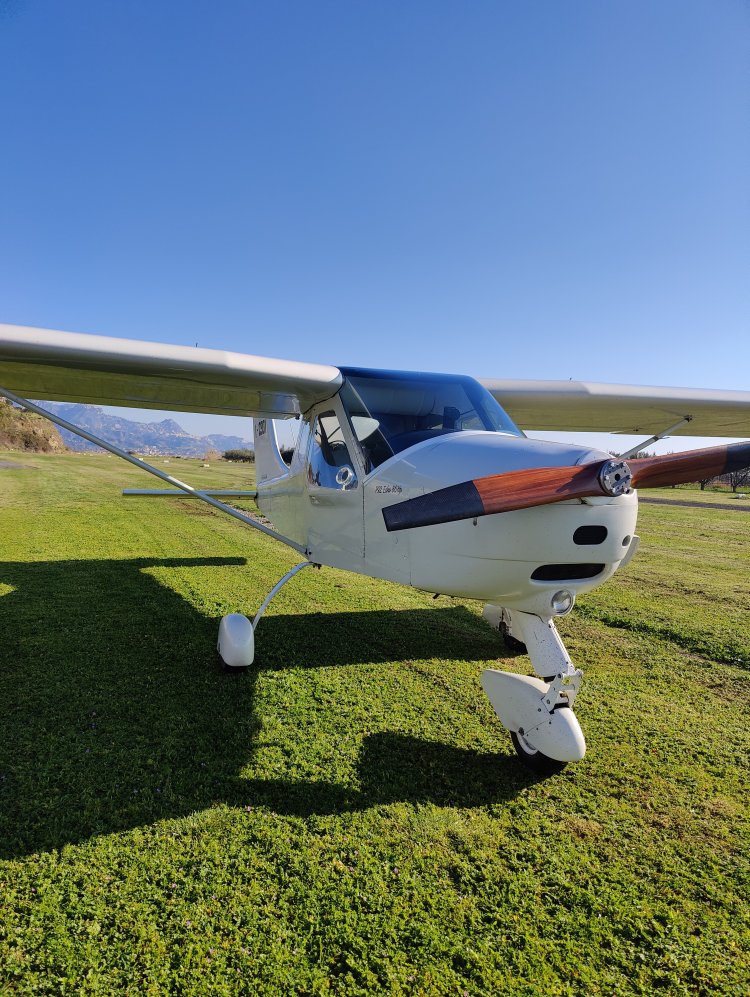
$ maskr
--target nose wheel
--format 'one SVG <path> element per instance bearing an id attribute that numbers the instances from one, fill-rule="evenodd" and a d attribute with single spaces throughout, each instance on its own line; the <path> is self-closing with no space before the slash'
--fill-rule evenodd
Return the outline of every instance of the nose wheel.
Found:
<path id="1" fill-rule="evenodd" d="M 511 731 L 510 736 L 515 750 L 524 765 L 539 775 L 546 776 L 558 773 L 564 769 L 569 762 L 562 761 L 549 757 L 534 747 L 531 743 L 520 731 L 516 732 Z"/>

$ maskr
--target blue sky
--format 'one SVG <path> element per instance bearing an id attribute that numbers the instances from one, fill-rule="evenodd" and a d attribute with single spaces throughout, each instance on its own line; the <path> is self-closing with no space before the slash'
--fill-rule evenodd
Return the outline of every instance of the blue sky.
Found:
<path id="1" fill-rule="evenodd" d="M 458 371 L 480 376 L 583 379 L 747 389 L 750 364 L 750 6 L 743 0 L 545 0 L 505 2 L 151 2 L 0 0 L 0 206 L 0 321 L 344 364 Z M 237 421 L 178 416 L 193 431 L 237 431 Z"/>

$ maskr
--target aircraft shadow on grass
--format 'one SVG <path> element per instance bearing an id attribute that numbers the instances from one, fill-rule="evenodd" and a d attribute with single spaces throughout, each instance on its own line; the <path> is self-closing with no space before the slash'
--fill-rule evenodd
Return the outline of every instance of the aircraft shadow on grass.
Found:
<path id="1" fill-rule="evenodd" d="M 242 779 L 237 772 L 250 761 L 262 722 L 254 707 L 257 676 L 268 670 L 442 657 L 458 636 L 463 659 L 482 660 L 497 657 L 496 638 L 463 607 L 265 617 L 259 629 L 259 665 L 239 677 L 220 672 L 214 655 L 218 619 L 205 615 L 150 574 L 149 568 L 207 569 L 246 563 L 240 558 L 70 560 L 68 562 L 0 563 L 0 681 L 3 733 L 0 742 L 0 858 L 18 857 L 204 809 L 216 803 L 267 808 L 288 815 L 333 814 L 401 801 L 468 807 L 510 800 L 534 779 L 509 757 L 469 750 L 398 733 L 384 732 L 364 736 L 358 762 L 359 789 L 327 782 Z"/>

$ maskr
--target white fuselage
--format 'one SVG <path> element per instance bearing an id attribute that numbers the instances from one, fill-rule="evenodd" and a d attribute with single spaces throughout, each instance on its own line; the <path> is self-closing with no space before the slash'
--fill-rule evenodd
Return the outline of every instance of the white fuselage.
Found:
<path id="1" fill-rule="evenodd" d="M 265 481 L 259 473 L 258 503 L 277 529 L 305 547 L 311 561 L 405 584 L 435 593 L 476 599 L 544 616 L 549 614 L 550 596 L 562 588 L 576 594 L 594 588 L 608 579 L 631 551 L 637 516 L 636 494 L 567 501 L 529 509 L 388 533 L 381 512 L 385 506 L 460 482 L 509 471 L 538 467 L 567 466 L 591 462 L 609 456 L 587 448 L 477 430 L 457 432 L 420 442 L 398 453 L 367 474 L 364 459 L 338 397 L 314 408 L 306 417 L 291 467 L 279 475 L 280 461 Z M 339 416 L 354 475 L 345 487 L 332 483 L 324 487 L 310 465 L 309 429 L 317 414 L 332 410 Z"/>

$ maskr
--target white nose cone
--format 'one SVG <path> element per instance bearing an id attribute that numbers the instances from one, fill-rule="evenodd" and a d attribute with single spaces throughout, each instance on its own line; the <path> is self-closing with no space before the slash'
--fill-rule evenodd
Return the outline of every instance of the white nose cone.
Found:
<path id="1" fill-rule="evenodd" d="M 217 646 L 218 652 L 223 664 L 227 668 L 245 668 L 252 664 L 254 657 L 254 633 L 252 624 L 248 618 L 241 614 L 228 614 L 222 618 L 220 625 Z"/>

